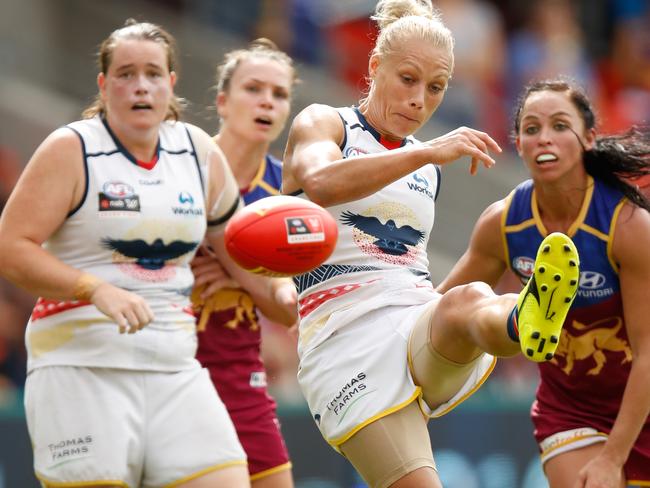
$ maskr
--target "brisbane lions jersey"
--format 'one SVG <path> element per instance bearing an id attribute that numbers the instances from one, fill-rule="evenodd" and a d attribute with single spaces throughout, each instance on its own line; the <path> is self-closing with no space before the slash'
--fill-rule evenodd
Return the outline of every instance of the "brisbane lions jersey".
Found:
<path id="1" fill-rule="evenodd" d="M 195 305 L 200 308 L 198 358 L 202 365 L 218 372 L 213 375 L 213 381 L 228 408 L 234 404 L 251 407 L 259 403 L 257 397 L 251 394 L 241 394 L 239 390 L 231 395 L 223 392 L 227 389 L 247 389 L 253 387 L 266 387 L 266 381 L 263 364 L 260 358 L 261 334 L 258 314 L 250 294 L 241 288 L 221 288 L 203 305 L 197 298 Z M 257 174 L 247 188 L 241 189 L 240 193 L 245 203 L 249 204 L 262 198 L 278 195 L 282 180 L 282 169 L 281 162 L 272 156 L 267 155 Z M 260 394 L 266 395 L 265 388 Z"/>
<path id="2" fill-rule="evenodd" d="M 532 412 L 536 438 L 540 441 L 555 433 L 581 427 L 593 427 L 602 432 L 609 432 L 617 415 L 631 367 L 632 353 L 625 326 L 617 264 L 612 254 L 612 242 L 620 211 L 626 200 L 623 193 L 589 177 L 587 193 L 578 217 L 567 232 L 579 251 L 581 268 L 578 292 L 564 325 L 557 350 L 553 360 L 539 365 L 541 378 Z M 508 266 L 524 283 L 532 274 L 537 249 L 543 238 L 548 234 L 539 215 L 532 181 L 528 180 L 517 187 L 508 198 L 508 206 L 504 214 L 502 229 Z M 639 447 L 645 449 L 645 456 L 650 456 L 650 423 L 646 423 L 645 431 L 639 437 Z"/>

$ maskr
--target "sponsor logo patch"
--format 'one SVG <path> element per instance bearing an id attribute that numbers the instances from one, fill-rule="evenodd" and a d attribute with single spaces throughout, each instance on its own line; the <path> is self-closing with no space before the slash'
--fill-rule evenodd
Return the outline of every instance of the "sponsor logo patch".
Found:
<path id="1" fill-rule="evenodd" d="M 146 186 L 155 186 L 163 184 L 163 179 L 158 178 L 160 179 L 155 179 L 149 180 L 145 179 L 141 179 L 137 182 L 141 185 Z"/>
<path id="2" fill-rule="evenodd" d="M 514 257 L 512 263 L 513 268 L 517 273 L 521 277 L 529 278 L 533 275 L 534 269 L 534 260 L 529 257 L 525 256 Z"/>
<path id="3" fill-rule="evenodd" d="M 584 298 L 589 298 L 594 299 L 605 298 L 614 295 L 614 288 L 610 286 L 606 287 L 607 281 L 605 275 L 594 271 L 581 271 L 579 282 L 578 296 Z"/>
<path id="4" fill-rule="evenodd" d="M 178 197 L 178 201 L 180 205 L 172 207 L 172 211 L 175 215 L 186 216 L 203 216 L 204 212 L 203 208 L 197 208 L 194 206 L 195 202 L 193 195 L 189 192 L 185 191 L 180 191 Z"/>
<path id="5" fill-rule="evenodd" d="M 408 181 L 407 185 L 410 190 L 415 191 L 428 197 L 429 199 L 434 200 L 434 196 L 429 187 L 430 185 L 427 179 L 417 173 L 413 173 L 412 178 L 415 181 Z"/>
<path id="6" fill-rule="evenodd" d="M 344 412 L 353 403 L 353 401 L 365 395 L 362 392 L 368 388 L 365 381 L 367 376 L 365 372 L 359 372 L 346 383 L 341 388 L 335 397 L 327 404 L 326 408 L 337 416 Z"/>
<path id="7" fill-rule="evenodd" d="M 98 207 L 99 212 L 140 212 L 140 202 L 139 197 L 131 186 L 125 183 L 117 181 L 112 181 L 104 183 L 98 195 L 99 198 Z"/>
<path id="8" fill-rule="evenodd" d="M 580 274 L 579 287 L 585 289 L 597 289 L 602 288 L 606 281 L 606 279 L 604 275 L 600 273 L 592 271 L 582 271 Z"/>
<path id="9" fill-rule="evenodd" d="M 267 386 L 266 374 L 263 370 L 259 372 L 252 372 L 250 376 L 250 381 L 249 383 L 251 387 L 256 388 L 262 388 Z"/>
<path id="10" fill-rule="evenodd" d="M 93 442 L 93 437 L 90 435 L 80 437 L 67 439 L 54 443 L 50 443 L 48 446 L 50 457 L 50 467 L 53 468 L 64 463 L 85 458 L 91 455 L 91 450 Z"/>

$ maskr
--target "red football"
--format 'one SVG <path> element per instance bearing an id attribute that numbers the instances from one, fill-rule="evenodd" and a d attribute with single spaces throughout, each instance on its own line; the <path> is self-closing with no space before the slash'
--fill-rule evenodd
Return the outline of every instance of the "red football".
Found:
<path id="1" fill-rule="evenodd" d="M 333 252 L 338 236 L 337 224 L 333 217 L 319 205 L 301 198 L 281 195 L 264 198 L 244 207 L 229 220 L 225 230 L 225 243 L 230 256 L 242 267 L 251 272 L 273 276 L 290 276 L 308 272 L 323 263 Z"/>

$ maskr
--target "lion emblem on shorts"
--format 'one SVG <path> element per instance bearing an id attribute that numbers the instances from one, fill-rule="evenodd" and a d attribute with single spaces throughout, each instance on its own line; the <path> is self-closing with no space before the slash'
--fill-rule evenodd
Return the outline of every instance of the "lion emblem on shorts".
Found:
<path id="1" fill-rule="evenodd" d="M 623 352 L 625 356 L 621 362 L 623 364 L 632 361 L 631 349 L 627 341 L 616 336 L 623 325 L 621 317 L 614 317 L 616 326 L 610 327 L 595 327 L 581 335 L 573 335 L 564 329 L 561 334 L 559 344 L 552 363 L 559 366 L 558 358 L 564 358 L 566 365 L 560 369 L 566 374 L 570 375 L 576 362 L 592 358 L 595 363 L 594 367 L 587 371 L 587 375 L 598 375 L 608 360 L 606 352 Z M 587 330 L 588 326 L 577 321 L 573 321 L 573 327 L 577 330 Z M 612 318 L 597 321 L 593 326 L 612 320 Z"/>

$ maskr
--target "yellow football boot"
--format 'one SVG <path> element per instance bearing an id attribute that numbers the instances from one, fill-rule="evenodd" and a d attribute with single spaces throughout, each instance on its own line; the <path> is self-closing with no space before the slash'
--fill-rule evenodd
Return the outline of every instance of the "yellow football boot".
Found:
<path id="1" fill-rule="evenodd" d="M 578 290 L 579 276 L 579 256 L 573 241 L 564 234 L 556 232 L 547 236 L 542 242 L 537 253 L 533 274 L 519 296 L 517 307 L 516 321 L 521 349 L 525 357 L 536 362 L 548 361 L 552 358 L 557 347 L 561 331 L 564 321 Z"/>

